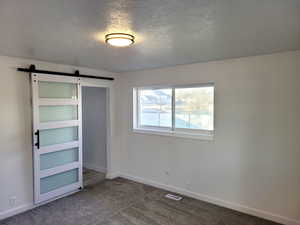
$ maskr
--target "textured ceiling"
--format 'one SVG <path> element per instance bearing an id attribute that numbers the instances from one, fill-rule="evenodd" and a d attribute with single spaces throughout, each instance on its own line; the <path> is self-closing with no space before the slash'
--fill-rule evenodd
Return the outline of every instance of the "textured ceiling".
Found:
<path id="1" fill-rule="evenodd" d="M 31 58 L 53 62 L 103 69 L 116 72 L 168 66 L 182 64 L 271 53 L 275 52 L 300 49 L 300 0 L 294 0 L 0 0 L 0 54 L 4 55 Z M 116 48 L 108 46 L 103 42 L 103 36 L 109 32 L 129 32 L 136 35 L 137 43 L 129 48 Z"/>

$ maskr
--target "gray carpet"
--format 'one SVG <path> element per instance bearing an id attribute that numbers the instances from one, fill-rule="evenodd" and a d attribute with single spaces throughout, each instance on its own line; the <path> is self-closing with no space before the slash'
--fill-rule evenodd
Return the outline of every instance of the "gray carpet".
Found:
<path id="1" fill-rule="evenodd" d="M 97 171 L 85 168 L 83 168 L 83 186 L 86 187 L 97 184 L 98 183 L 104 180 L 105 180 L 105 173 L 97 172 Z"/>
<path id="2" fill-rule="evenodd" d="M 78 193 L 53 202 L 16 216 L 0 221 L 0 225 L 277 225 L 275 223 L 204 202 L 186 197 L 180 201 L 176 201 L 164 198 L 166 191 L 155 188 L 124 179 L 119 178 L 112 180 L 107 180 L 89 187 Z"/>

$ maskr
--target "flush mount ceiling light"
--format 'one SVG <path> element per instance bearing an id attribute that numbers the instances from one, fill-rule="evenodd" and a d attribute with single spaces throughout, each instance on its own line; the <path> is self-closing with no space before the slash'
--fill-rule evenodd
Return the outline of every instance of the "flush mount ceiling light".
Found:
<path id="1" fill-rule="evenodd" d="M 134 43 L 134 36 L 129 34 L 123 33 L 110 33 L 112 34 L 107 34 L 105 37 L 105 42 L 113 46 L 120 47 L 125 47 L 130 45 Z"/>

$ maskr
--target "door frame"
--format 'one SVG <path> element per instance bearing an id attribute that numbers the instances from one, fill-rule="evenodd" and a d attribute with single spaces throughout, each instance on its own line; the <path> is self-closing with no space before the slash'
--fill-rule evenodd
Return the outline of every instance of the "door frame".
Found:
<path id="1" fill-rule="evenodd" d="M 113 104 L 112 99 L 113 93 L 112 82 L 110 81 L 99 80 L 87 78 L 80 78 L 81 90 L 81 100 L 82 98 L 82 87 L 94 87 L 105 88 L 106 90 L 106 168 L 106 178 L 111 179 L 112 168 L 111 163 L 111 158 L 112 138 L 112 120 Z"/>

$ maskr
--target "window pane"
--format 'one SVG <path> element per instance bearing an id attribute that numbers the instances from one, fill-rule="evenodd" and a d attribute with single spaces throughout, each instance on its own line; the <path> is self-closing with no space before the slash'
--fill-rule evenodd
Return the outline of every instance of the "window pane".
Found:
<path id="1" fill-rule="evenodd" d="M 41 194 L 43 194 L 59 188 L 62 187 L 78 182 L 78 169 L 73 169 L 68 171 L 53 175 L 43 178 L 41 178 L 40 183 L 40 190 Z"/>
<path id="2" fill-rule="evenodd" d="M 139 112 L 140 112 L 139 116 L 140 126 L 151 126 L 168 127 L 172 127 L 172 109 L 171 111 L 172 103 L 171 105 L 172 99 L 172 89 L 157 89 L 153 90 L 139 90 Z"/>
<path id="3" fill-rule="evenodd" d="M 77 97 L 77 86 L 76 84 L 68 83 L 50 82 L 46 82 L 40 81 L 39 84 L 39 98 L 65 98 L 76 99 Z"/>
<path id="4" fill-rule="evenodd" d="M 58 128 L 52 129 L 40 130 L 40 144 L 41 146 L 45 146 L 57 144 L 60 144 L 78 140 L 78 127 L 66 127 L 64 128 Z"/>
<path id="5" fill-rule="evenodd" d="M 39 112 L 40 122 L 60 121 L 69 120 L 77 120 L 78 118 L 77 105 L 64 105 L 62 106 L 39 106 Z"/>
<path id="6" fill-rule="evenodd" d="M 53 152 L 42 154 L 40 156 L 40 169 L 43 170 L 59 166 L 74 162 L 78 161 L 78 148 L 72 148 L 70 149 L 69 149 Z"/>
<path id="7" fill-rule="evenodd" d="M 178 128 L 203 129 L 201 130 L 213 130 L 213 123 L 214 115 L 213 117 L 214 107 L 214 87 L 197 87 L 193 88 L 175 88 L 175 127 Z"/>

